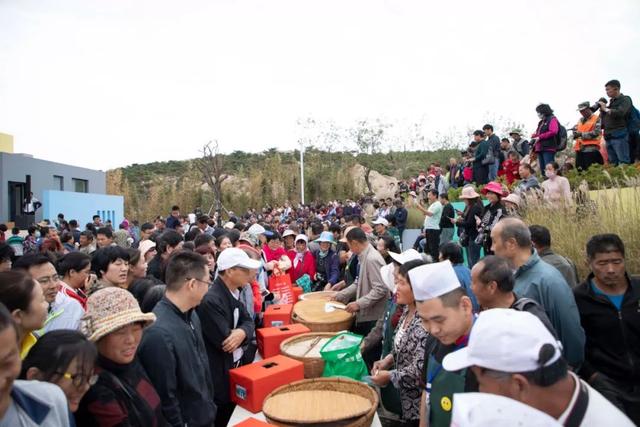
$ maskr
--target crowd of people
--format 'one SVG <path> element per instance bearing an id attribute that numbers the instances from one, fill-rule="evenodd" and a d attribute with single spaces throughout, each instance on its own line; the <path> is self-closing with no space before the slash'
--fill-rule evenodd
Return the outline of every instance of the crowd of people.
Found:
<path id="1" fill-rule="evenodd" d="M 448 164 L 442 165 L 436 162 L 410 180 L 401 180 L 398 191 L 425 199 L 428 191 L 435 189 L 440 194 L 451 188 L 457 188 L 472 183 L 483 185 L 502 177 L 509 186 L 522 178 L 521 167 L 526 165 L 546 176 L 549 172 L 547 166 L 553 163 L 557 173 L 558 154 L 567 148 L 568 133 L 548 104 L 541 104 L 536 107 L 539 122 L 528 140 L 522 130 L 517 128 L 511 129 L 508 136 L 499 137 L 494 131 L 494 125 L 487 124 L 472 133 L 473 140 L 459 158 L 451 158 Z M 632 163 L 640 158 L 638 147 L 640 124 L 640 114 L 629 97 L 621 93 L 621 83 L 617 80 L 610 80 L 604 87 L 610 102 L 601 97 L 596 103 L 580 102 L 577 107 L 579 114 L 576 124 L 570 129 L 573 141 L 574 156 L 567 156 L 562 166 L 564 172 L 575 168 L 579 171 L 586 171 L 591 165 L 608 163 L 615 165 Z"/>
<path id="2" fill-rule="evenodd" d="M 271 277 L 285 275 L 305 291 L 335 291 L 334 299 L 356 318 L 352 331 L 362 336 L 361 354 L 371 374 L 367 381 L 379 388 L 382 409 L 401 426 L 449 426 L 459 393 L 478 392 L 507 397 L 567 425 L 602 425 L 629 426 L 640 423 L 640 280 L 625 269 L 625 244 L 614 234 L 593 235 L 586 245 L 586 259 L 573 261 L 553 251 L 551 233 L 542 225 L 526 225 L 518 213 L 523 199 L 540 188 L 549 204 L 568 204 L 568 185 L 553 157 L 561 127 L 548 106 L 539 106 L 540 125 L 529 143 L 512 131 L 513 142 L 498 139 L 490 125 L 474 134 L 475 141 L 460 167 L 453 159 L 445 174 L 435 164 L 433 172 L 400 186 L 399 191 L 415 197 L 415 207 L 425 215 L 422 233 L 413 241 L 402 241 L 408 217 L 402 194 L 393 199 L 332 201 L 318 206 L 283 206 L 229 214 L 225 222 L 218 213 L 211 217 L 198 210 L 184 216 L 176 205 L 167 217 L 157 216 L 153 222 L 123 221 L 117 227 L 96 215 L 83 229 L 60 213 L 56 221 L 31 226 L 24 237 L 19 229 L 0 228 L 0 356 L 3 384 L 0 388 L 0 426 L 227 426 L 235 408 L 230 395 L 230 370 L 256 360 L 256 333 L 267 305 L 280 303 L 282 295 L 269 289 Z M 616 80 L 606 85 L 611 102 L 598 104 L 600 119 L 593 119 L 595 106 L 581 103 L 582 124 L 575 131 L 581 167 L 600 159 L 602 132 L 610 162 L 626 162 L 620 117 L 625 107 Z M 460 186 L 464 209 L 457 211 L 447 198 L 446 186 Z M 495 178 L 500 175 L 519 183 L 511 194 Z M 548 179 L 538 182 L 529 156 L 536 159 Z M 588 263 L 591 274 L 579 277 L 574 261 Z"/>
<path id="3" fill-rule="evenodd" d="M 472 186 L 463 187 L 464 211 L 447 210 L 447 218 L 461 230 L 460 241 L 453 242 L 453 229 L 433 234 L 430 221 L 451 205 L 430 190 L 431 205 L 425 211 L 426 234 L 413 248 L 401 240 L 398 228 L 386 218 L 406 216 L 400 203 L 386 217 L 376 214 L 370 224 L 362 219 L 360 205 L 351 204 L 322 218 L 310 213 L 300 223 L 287 205 L 257 213 L 251 210 L 222 224 L 206 215 L 182 215 L 175 205 L 169 216 L 136 226 L 124 221 L 116 232 L 97 217 L 80 232 L 72 221 L 42 227 L 22 241 L 22 255 L 16 254 L 10 241 L 0 245 L 0 322 L 5 364 L 4 423 L 37 416 L 26 402 L 46 400 L 47 414 L 35 425 L 69 425 L 69 411 L 77 425 L 211 425 L 226 426 L 235 408 L 229 395 L 229 369 L 253 362 L 256 352 L 256 333 L 266 306 L 278 302 L 279 295 L 269 292 L 269 276 L 284 274 L 307 290 L 331 290 L 355 317 L 354 332 L 363 336 L 362 355 L 371 370 L 371 383 L 381 388 L 382 405 L 405 425 L 449 425 L 452 394 L 477 390 L 509 396 L 561 420 L 576 408 L 572 396 L 586 392 L 590 398 L 581 425 L 593 425 L 601 419 L 615 419 L 620 426 L 640 422 L 639 326 L 640 281 L 626 273 L 624 244 L 617 235 L 594 235 L 586 247 L 591 276 L 579 278 L 574 262 L 552 251 L 550 231 L 542 226 L 528 226 L 500 203 L 501 186 L 491 182 L 482 190 L 488 201 L 486 208 Z M 531 345 L 512 345 L 495 337 L 506 335 L 514 342 L 544 343 L 547 359 L 532 367 Z M 60 236 L 79 232 L 81 244 L 65 247 Z M 470 353 L 464 369 L 447 360 L 458 358 L 456 350 Z M 514 322 L 523 322 L 528 327 L 500 329 Z M 542 398 L 557 392 L 559 405 Z M 523 311 L 532 315 L 519 317 L 508 311 Z"/>

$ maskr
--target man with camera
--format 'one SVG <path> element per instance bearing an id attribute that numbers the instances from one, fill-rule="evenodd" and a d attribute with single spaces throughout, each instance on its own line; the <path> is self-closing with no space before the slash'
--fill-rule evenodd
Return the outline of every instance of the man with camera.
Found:
<path id="1" fill-rule="evenodd" d="M 599 107 L 601 114 L 602 125 L 607 146 L 607 151 L 610 163 L 617 165 L 621 163 L 627 164 L 631 163 L 631 156 L 635 157 L 635 153 L 630 153 L 630 136 L 627 127 L 632 105 L 631 97 L 622 94 L 620 91 L 621 83 L 617 80 L 611 80 L 605 84 L 606 93 L 610 100 L 608 106 L 605 99 L 601 98 L 594 107 Z"/>
<path id="2" fill-rule="evenodd" d="M 593 163 L 604 164 L 602 156 L 600 152 L 600 145 L 602 136 L 600 115 L 593 112 L 588 102 L 583 102 L 578 105 L 578 110 L 582 116 L 573 130 L 574 145 L 574 149 L 576 153 L 576 167 L 580 170 L 587 170 Z M 601 107 L 597 103 L 593 109 L 597 111 Z"/>

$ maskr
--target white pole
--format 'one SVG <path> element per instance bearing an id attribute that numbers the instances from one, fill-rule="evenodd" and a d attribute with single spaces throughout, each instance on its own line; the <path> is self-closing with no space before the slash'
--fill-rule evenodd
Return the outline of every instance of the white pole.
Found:
<path id="1" fill-rule="evenodd" d="M 301 179 L 300 183 L 301 199 L 301 204 L 303 205 L 305 204 L 304 187 L 304 146 L 302 142 L 300 144 L 300 173 Z"/>

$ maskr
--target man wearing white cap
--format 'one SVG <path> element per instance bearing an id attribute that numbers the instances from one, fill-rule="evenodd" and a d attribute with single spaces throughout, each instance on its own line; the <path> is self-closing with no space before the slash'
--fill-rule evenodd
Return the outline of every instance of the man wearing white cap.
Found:
<path id="1" fill-rule="evenodd" d="M 218 411 L 215 426 L 226 426 L 235 407 L 230 398 L 229 391 L 229 370 L 252 360 L 256 348 L 248 348 L 247 344 L 253 335 L 255 326 L 253 320 L 239 299 L 241 288 L 254 280 L 257 271 L 261 266 L 261 262 L 250 258 L 245 252 L 237 248 L 228 248 L 221 253 L 217 261 L 218 276 L 207 292 L 197 310 L 202 323 L 203 335 L 215 391 L 215 401 Z"/>
<path id="2" fill-rule="evenodd" d="M 508 309 L 491 309 L 480 314 L 472 329 L 467 347 L 446 356 L 443 361 L 444 370 L 471 369 L 478 380 L 480 391 L 508 397 L 526 404 L 551 416 L 566 426 L 603 426 L 630 427 L 634 424 L 618 409 L 568 369 L 567 363 L 562 357 L 561 345 L 536 316 L 529 313 Z"/>
<path id="3" fill-rule="evenodd" d="M 371 223 L 373 224 L 374 228 L 375 235 L 379 238 L 385 235 L 391 237 L 387 230 L 389 223 L 385 217 L 379 216 L 376 220 Z"/>
<path id="4" fill-rule="evenodd" d="M 421 414 L 421 420 L 426 421 L 428 412 L 428 425 L 432 427 L 450 426 L 453 394 L 468 391 L 477 391 L 477 384 L 473 375 L 469 370 L 463 369 L 456 372 L 442 370 L 442 360 L 448 354 L 458 349 L 465 347 L 474 321 L 472 302 L 461 285 L 449 260 L 418 267 L 408 271 L 416 302 L 417 312 L 421 319 L 424 329 L 438 340 L 436 347 L 430 354 L 425 354 L 425 368 L 426 388 L 423 394 Z"/>

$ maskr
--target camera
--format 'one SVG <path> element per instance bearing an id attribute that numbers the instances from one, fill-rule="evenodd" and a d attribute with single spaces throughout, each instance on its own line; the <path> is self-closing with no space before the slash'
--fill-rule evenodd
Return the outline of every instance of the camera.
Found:
<path id="1" fill-rule="evenodd" d="M 589 107 L 592 112 L 596 112 L 599 108 L 600 110 L 600 102 L 604 102 L 606 105 L 607 101 L 604 97 L 602 97 L 597 101 L 593 104 L 593 105 Z"/>

